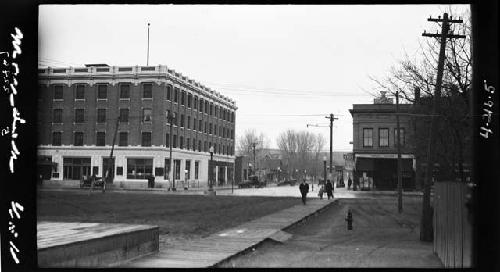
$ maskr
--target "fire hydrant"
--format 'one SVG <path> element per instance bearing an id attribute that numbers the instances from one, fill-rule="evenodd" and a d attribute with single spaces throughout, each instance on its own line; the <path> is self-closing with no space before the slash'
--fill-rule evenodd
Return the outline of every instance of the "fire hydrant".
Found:
<path id="1" fill-rule="evenodd" d="M 347 223 L 347 230 L 352 230 L 352 221 L 353 223 L 352 213 L 350 209 L 348 209 L 345 220 Z"/>

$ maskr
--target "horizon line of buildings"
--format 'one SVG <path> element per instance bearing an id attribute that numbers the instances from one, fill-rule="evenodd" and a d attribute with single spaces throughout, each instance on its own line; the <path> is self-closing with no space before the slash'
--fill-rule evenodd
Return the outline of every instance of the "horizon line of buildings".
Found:
<path id="1" fill-rule="evenodd" d="M 170 180 L 170 162 L 169 147 L 173 147 L 173 178 L 178 187 L 207 186 L 211 176 L 215 186 L 246 179 L 249 175 L 249 163 L 235 161 L 235 116 L 237 108 L 234 101 L 165 66 L 110 66 L 103 64 L 90 64 L 83 67 L 39 68 L 38 147 L 38 162 L 43 178 L 57 181 L 66 180 L 79 180 L 83 176 L 104 176 L 108 168 L 114 181 L 121 184 L 145 186 L 147 176 L 153 176 L 160 187 L 171 187 L 175 184 Z M 335 167 L 334 178 L 341 177 L 345 180 L 350 177 L 362 187 L 385 189 L 394 189 L 396 185 L 397 153 L 396 105 L 382 92 L 380 97 L 375 98 L 373 104 L 353 104 L 353 108 L 349 110 L 353 119 L 353 151 L 333 153 L 347 154 L 349 158 Z M 404 188 L 415 188 L 415 172 L 416 162 L 413 139 L 416 132 L 410 116 L 400 113 L 410 113 L 413 104 L 399 104 L 403 184 Z M 270 151 L 266 156 L 269 166 L 263 176 L 274 181 L 287 166 Z M 167 118 L 168 113 L 173 113 L 172 136 Z M 210 151 L 213 147 L 213 161 L 210 165 Z M 114 156 L 110 158 L 110 151 L 114 147 Z"/>

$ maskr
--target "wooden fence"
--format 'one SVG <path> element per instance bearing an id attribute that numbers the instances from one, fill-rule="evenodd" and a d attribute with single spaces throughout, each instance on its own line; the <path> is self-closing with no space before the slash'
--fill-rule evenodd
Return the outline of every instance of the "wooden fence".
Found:
<path id="1" fill-rule="evenodd" d="M 435 182 L 433 223 L 434 225 L 434 251 L 438 256 L 447 268 L 467 268 L 471 267 L 472 259 L 472 226 L 469 218 L 468 211 L 465 205 L 468 189 L 466 184 L 458 182 Z"/>

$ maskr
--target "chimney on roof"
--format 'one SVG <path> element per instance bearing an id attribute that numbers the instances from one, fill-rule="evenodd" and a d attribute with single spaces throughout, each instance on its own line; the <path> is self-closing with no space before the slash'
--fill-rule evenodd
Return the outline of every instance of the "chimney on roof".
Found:
<path id="1" fill-rule="evenodd" d="M 386 97 L 386 91 L 380 91 L 380 97 L 374 98 L 374 104 L 393 104 L 393 99 L 391 98 Z"/>

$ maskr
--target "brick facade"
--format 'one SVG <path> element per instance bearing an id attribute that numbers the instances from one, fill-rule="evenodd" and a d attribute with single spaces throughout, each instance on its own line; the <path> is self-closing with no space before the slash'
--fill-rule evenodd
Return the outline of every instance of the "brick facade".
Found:
<path id="1" fill-rule="evenodd" d="M 172 128 L 173 158 L 182 160 L 180 164 L 185 166 L 186 161 L 193 164 L 191 168 L 194 172 L 194 160 L 199 161 L 199 179 L 207 179 L 209 152 L 209 147 L 214 146 L 214 164 L 227 168 L 231 172 L 234 166 L 235 112 L 237 108 L 234 101 L 164 66 L 148 67 L 123 67 L 94 66 L 82 68 L 53 68 L 39 69 L 39 98 L 38 143 L 40 155 L 53 156 L 53 161 L 58 163 L 54 179 L 63 179 L 63 160 L 58 153 L 65 153 L 67 157 L 74 156 L 83 156 L 92 157 L 92 167 L 99 167 L 99 173 L 103 173 L 101 157 L 109 155 L 120 110 L 129 112 L 127 120 L 120 120 L 115 141 L 116 167 L 127 167 L 124 162 L 127 158 L 149 156 L 153 159 L 153 168 L 165 167 L 164 159 L 169 157 L 170 129 L 166 115 L 168 111 L 174 113 L 177 117 Z M 83 145 L 79 146 L 74 137 L 79 133 L 83 134 Z M 104 146 L 100 146 L 97 135 L 104 133 Z M 129 180 L 126 175 L 115 175 L 115 180 Z M 190 173 L 187 179 L 182 174 L 180 180 L 194 180 Z M 83 123 L 76 119 L 83 109 Z M 60 144 L 54 141 L 59 132 L 61 136 Z M 167 179 L 158 175 L 155 180 L 160 181 Z M 226 175 L 224 182 L 228 181 L 230 177 Z M 217 173 L 226 171 L 214 169 Z M 203 112 L 199 109 L 202 103 Z"/>

